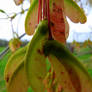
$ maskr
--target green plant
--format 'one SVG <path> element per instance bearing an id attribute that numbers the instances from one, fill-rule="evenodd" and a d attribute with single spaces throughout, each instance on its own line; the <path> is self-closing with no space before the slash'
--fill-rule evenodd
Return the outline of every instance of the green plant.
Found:
<path id="1" fill-rule="evenodd" d="M 65 46 L 66 40 L 68 36 L 69 32 L 69 26 L 65 16 L 68 16 L 73 22 L 78 23 L 78 22 L 82 23 L 86 23 L 86 17 L 82 9 L 80 9 L 78 5 L 72 0 L 30 0 L 31 4 L 25 20 L 25 31 L 28 35 L 32 35 L 33 33 L 33 37 L 26 47 L 19 49 L 10 57 L 6 66 L 5 73 L 5 77 L 7 89 L 8 92 L 27 92 L 28 88 L 30 88 L 31 87 L 34 92 L 46 92 L 44 91 L 51 92 L 85 92 L 91 92 L 92 90 L 92 82 L 91 78 L 88 73 L 84 67 L 76 57 L 72 55 L 72 54 Z M 47 63 L 48 61 L 51 65 L 49 71 L 47 71 Z"/>

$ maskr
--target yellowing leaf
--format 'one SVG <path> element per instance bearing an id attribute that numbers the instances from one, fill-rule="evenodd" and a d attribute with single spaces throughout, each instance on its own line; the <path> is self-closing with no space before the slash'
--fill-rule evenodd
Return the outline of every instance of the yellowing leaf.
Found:
<path id="1" fill-rule="evenodd" d="M 43 48 L 44 44 L 48 39 L 48 26 L 47 21 L 43 20 L 45 21 L 40 22 L 40 23 L 37 28 L 36 31 L 36 32 L 30 43 L 28 47 L 26 56 L 25 61 L 25 69 L 27 77 L 31 87 L 34 91 L 35 92 L 44 92 L 45 88 L 43 82 L 44 79 L 47 72 L 46 69 L 47 69 L 46 66 L 46 58 L 43 52 Z"/>
<path id="2" fill-rule="evenodd" d="M 59 85 L 61 85 L 62 86 L 62 89 L 64 92 L 78 92 L 78 91 L 75 90 L 75 88 L 73 87 L 70 77 L 68 74 L 67 70 L 65 68 L 62 63 L 59 62 L 59 60 L 54 56 L 53 55 L 49 55 L 49 60 L 51 62 L 51 64 L 55 72 L 55 76 L 56 76 L 56 78 Z M 79 85 L 80 86 L 78 82 L 77 85 Z M 76 78 L 76 77 L 75 77 Z M 74 80 L 74 79 L 73 80 Z M 79 92 L 80 92 L 80 91 Z"/>
<path id="3" fill-rule="evenodd" d="M 68 51 L 68 49 L 64 45 L 57 42 L 57 41 L 53 40 L 52 41 L 49 41 L 45 44 L 45 46 L 44 46 L 44 52 L 48 56 L 50 61 L 51 61 L 52 64 L 51 64 L 55 72 L 56 71 L 57 80 L 62 82 L 60 82 L 62 87 L 63 86 L 64 87 L 66 85 L 66 87 L 63 89 L 66 90 L 66 91 L 63 92 L 69 92 L 69 91 L 67 91 L 67 90 L 70 90 L 71 88 L 73 89 L 74 87 L 75 91 L 72 92 L 92 92 L 92 79 L 83 65 L 82 64 L 70 51 Z M 67 81 L 70 80 L 71 84 L 69 83 L 68 86 L 67 83 L 62 80 L 66 80 Z M 65 75 L 63 76 L 63 74 L 66 74 L 67 71 L 68 75 L 65 76 Z M 67 88 L 67 90 L 66 90 L 66 87 L 69 87 L 70 86 L 70 89 L 69 88 Z M 62 77 L 64 77 L 65 79 L 62 79 Z M 70 85 L 72 84 L 73 88 Z M 65 84 L 62 84 L 62 83 L 65 83 Z M 69 77 L 67 78 L 67 76 Z M 60 71 L 62 71 L 60 72 Z M 60 77 L 60 76 L 62 76 Z M 61 79 L 60 78 L 61 78 Z M 68 79 L 69 78 L 69 79 Z M 71 91 L 70 92 L 71 92 Z"/>
<path id="4" fill-rule="evenodd" d="M 69 25 L 66 19 L 67 18 L 64 18 L 65 22 L 64 20 L 65 24 L 65 38 L 67 39 L 69 35 Z"/>
<path id="5" fill-rule="evenodd" d="M 59 8 L 60 6 L 65 14 L 66 17 L 67 15 L 69 19 L 70 18 L 71 21 L 76 23 L 80 22 L 81 23 L 85 23 L 87 19 L 85 14 L 83 10 L 72 0 L 54 0 L 52 1 L 50 0 L 50 12 L 54 11 L 53 10 L 52 7 L 53 9 L 53 4 L 59 5 Z"/>
<path id="6" fill-rule="evenodd" d="M 48 92 L 59 92 L 57 91 L 56 90 L 57 85 L 58 87 L 57 82 L 55 78 L 55 73 L 52 68 L 51 70 L 50 68 L 50 70 L 47 74 L 44 80 L 44 84 L 47 91 Z"/>
<path id="7" fill-rule="evenodd" d="M 26 17 L 25 22 L 25 31 L 28 35 L 32 35 L 35 31 L 35 29 L 38 23 L 37 24 L 38 20 L 38 0 L 32 0 L 31 4 Z"/>
<path id="8" fill-rule="evenodd" d="M 10 56 L 6 66 L 5 69 L 4 73 L 4 77 L 6 81 L 6 84 L 8 84 L 11 77 L 17 68 L 22 62 L 23 64 L 23 60 L 26 52 L 26 47 L 25 47 L 23 48 L 22 48 L 18 50 L 12 55 Z"/>
<path id="9" fill-rule="evenodd" d="M 27 80 L 24 68 L 24 62 L 18 67 L 17 67 L 16 71 L 14 73 L 11 78 L 7 87 L 7 92 L 27 92 L 29 85 L 28 84 L 28 80 Z"/>
<path id="10" fill-rule="evenodd" d="M 83 10 L 72 0 L 64 0 L 64 9 L 65 15 L 69 17 L 71 21 L 76 23 L 80 22 L 81 23 L 85 23 L 87 19 L 85 15 Z"/>

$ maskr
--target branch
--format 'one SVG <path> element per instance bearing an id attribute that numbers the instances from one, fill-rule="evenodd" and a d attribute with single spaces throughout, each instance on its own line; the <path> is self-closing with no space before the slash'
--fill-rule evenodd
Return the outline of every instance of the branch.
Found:
<path id="1" fill-rule="evenodd" d="M 0 54 L 0 61 L 3 57 L 4 56 L 9 52 L 9 46 L 7 46 Z"/>
<path id="2" fill-rule="evenodd" d="M 19 38 L 20 39 L 26 35 L 26 33 L 22 34 Z"/>
<path id="3" fill-rule="evenodd" d="M 15 15 L 11 16 L 6 13 L 4 14 L 8 17 L 2 18 L 0 18 L 0 20 L 3 19 L 11 19 L 11 20 L 15 18 L 17 15 L 22 14 L 24 14 L 27 10 L 28 12 L 28 9 L 24 9 L 26 10 L 23 10 L 17 13 L 15 13 L 13 14 Z"/>
<path id="4" fill-rule="evenodd" d="M 9 46 L 7 46 L 0 54 L 0 61 L 9 51 Z M 25 33 L 23 34 L 18 38 L 20 39 L 26 35 Z"/>

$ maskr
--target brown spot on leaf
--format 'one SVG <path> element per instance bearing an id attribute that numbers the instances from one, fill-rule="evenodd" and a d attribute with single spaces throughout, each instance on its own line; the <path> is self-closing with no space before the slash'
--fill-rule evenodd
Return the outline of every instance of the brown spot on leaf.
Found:
<path id="1" fill-rule="evenodd" d="M 53 74 L 53 78 L 54 80 L 56 76 L 54 75 L 56 75 L 54 71 Z"/>
<path id="2" fill-rule="evenodd" d="M 53 2 L 53 6 L 55 6 L 55 2 Z"/>
<path id="3" fill-rule="evenodd" d="M 36 23 L 35 28 L 37 28 L 38 24 L 37 25 Z"/>
<path id="4" fill-rule="evenodd" d="M 64 72 L 61 72 L 61 74 L 64 74 Z"/>
<path id="5" fill-rule="evenodd" d="M 9 75 L 7 75 L 7 77 L 5 79 L 8 84 L 9 81 Z"/>
<path id="6" fill-rule="evenodd" d="M 67 64 L 63 62 L 63 64 L 68 72 L 69 76 L 70 79 L 73 86 L 76 90 L 76 92 L 81 92 L 81 85 L 79 76 L 78 76 L 76 71 L 74 69 L 70 68 L 71 67 Z M 69 85 L 70 85 L 70 84 L 69 83 Z"/>
<path id="7" fill-rule="evenodd" d="M 40 76 L 38 76 L 38 79 L 42 80 L 42 77 Z"/>
<path id="8" fill-rule="evenodd" d="M 58 92 L 63 92 L 63 87 L 60 85 L 58 85 Z"/>
<path id="9" fill-rule="evenodd" d="M 51 22 L 51 26 L 54 26 L 54 24 L 55 23 Z"/>
<path id="10" fill-rule="evenodd" d="M 58 8 L 58 13 L 62 13 L 63 12 L 61 8 Z"/>
<path id="11" fill-rule="evenodd" d="M 38 48 L 37 52 L 42 55 L 43 53 L 43 51 L 42 51 L 39 49 Z"/>
<path id="12" fill-rule="evenodd" d="M 32 23 L 30 21 L 29 25 L 31 26 Z"/>
<path id="13" fill-rule="evenodd" d="M 54 3 L 53 4 L 53 9 L 51 10 L 53 10 L 50 15 L 50 20 L 51 18 L 50 22 L 51 20 L 51 31 L 52 37 L 56 40 L 57 40 L 62 43 L 65 43 L 66 42 L 65 33 L 65 23 L 63 14 L 62 7 L 59 6 Z"/>

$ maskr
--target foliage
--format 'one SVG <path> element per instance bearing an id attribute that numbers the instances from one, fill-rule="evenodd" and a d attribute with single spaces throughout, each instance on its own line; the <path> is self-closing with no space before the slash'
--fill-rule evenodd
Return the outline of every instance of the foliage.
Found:
<path id="1" fill-rule="evenodd" d="M 16 39 L 15 37 L 9 42 L 9 46 L 12 52 L 11 51 L 12 55 L 9 58 L 5 68 L 4 75 L 5 80 L 7 89 L 7 92 L 26 92 L 31 89 L 35 92 L 46 92 L 44 91 L 51 92 L 82 92 L 86 91 L 87 92 L 92 91 L 92 82 L 91 78 L 89 74 L 85 68 L 75 56 L 66 48 L 65 43 L 66 45 L 66 40 L 69 34 L 69 25 L 67 21 L 66 16 L 70 18 L 72 22 L 77 23 L 85 23 L 87 19 L 83 10 L 72 0 L 30 0 L 31 3 L 25 21 L 25 32 L 29 35 L 33 35 L 32 39 L 26 46 L 19 49 L 18 49 L 21 43 L 18 36 Z M 23 0 L 14 0 L 16 5 L 20 5 L 25 1 Z M 16 14 L 15 14 L 11 17 L 7 15 L 11 20 L 11 24 L 13 19 L 18 15 Z M 73 45 L 78 47 L 79 48 L 80 48 L 80 44 L 76 42 L 73 42 Z M 2 10 L 0 10 L 1 12 L 7 14 Z M 21 13 L 25 13 L 24 12 L 23 8 Z M 12 29 L 13 33 L 13 37 L 15 33 Z M 88 43 L 91 44 L 91 43 L 88 39 Z M 48 65 L 50 66 L 48 70 Z"/>
<path id="2" fill-rule="evenodd" d="M 87 54 L 89 55 L 85 54 L 82 54 L 82 55 L 79 53 L 91 52 L 89 51 L 92 49 L 88 47 L 86 48 L 85 48 L 81 46 L 80 49 L 81 49 L 80 52 L 77 52 L 76 47 L 74 49 L 74 54 L 80 61 L 81 59 L 81 61 L 87 69 L 91 77 L 92 77 L 92 69 L 91 64 L 92 66 L 90 59 L 91 55 L 92 57 L 91 53 Z M 8 56 L 7 54 L 5 57 L 4 55 L 4 58 L 0 60 L 0 68 L 1 66 L 0 71 L 0 90 L 1 88 L 0 92 L 5 92 L 7 91 L 3 91 L 6 90 L 5 83 L 5 82 L 3 78 L 4 74 L 3 75 L 5 67 L 5 66 L 7 62 Z M 5 47 L 0 47 L 0 51 L 3 51 Z M 49 71 L 50 67 L 48 64 L 47 67 L 47 71 Z M 30 90 L 27 92 L 33 92 L 31 88 L 27 89 Z M 79 54 L 81 55 L 79 56 L 78 57 Z M 86 59 L 86 63 L 85 61 Z M 49 63 L 48 61 L 47 65 L 48 63 Z M 77 54 L 76 55 L 76 53 L 77 53 Z M 90 67 L 89 68 L 89 66 L 90 66 Z"/>

